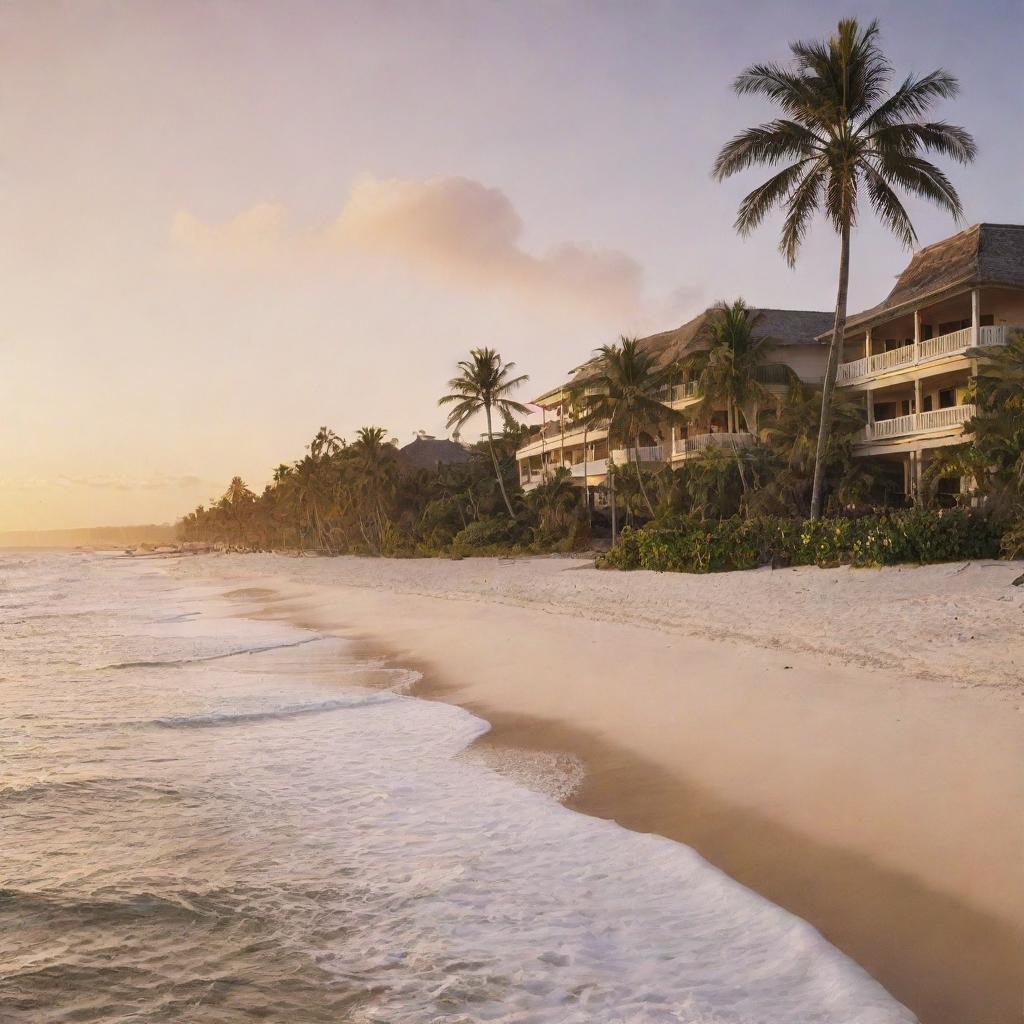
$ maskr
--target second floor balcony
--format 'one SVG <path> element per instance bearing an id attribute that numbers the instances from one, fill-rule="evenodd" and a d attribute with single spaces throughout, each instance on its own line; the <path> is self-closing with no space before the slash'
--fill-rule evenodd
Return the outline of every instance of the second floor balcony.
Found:
<path id="1" fill-rule="evenodd" d="M 1010 334 L 1024 328 L 1010 325 L 980 326 L 975 342 L 975 328 L 968 327 L 925 340 L 915 344 L 910 344 L 841 364 L 837 374 L 837 384 L 844 385 L 859 383 L 880 375 L 924 365 L 940 359 L 964 354 L 974 348 L 1006 345 Z"/>
<path id="2" fill-rule="evenodd" d="M 710 449 L 717 448 L 730 449 L 749 446 L 757 440 L 753 434 L 744 432 L 724 432 L 701 434 L 690 437 L 676 439 L 672 445 L 672 459 L 677 461 L 695 457 L 705 453 Z"/>
<path id="3" fill-rule="evenodd" d="M 908 438 L 912 436 L 933 434 L 935 435 L 956 434 L 962 431 L 963 425 L 976 415 L 977 410 L 975 404 L 962 404 L 934 410 L 900 416 L 876 421 L 867 425 L 858 441 L 860 445 Z"/>

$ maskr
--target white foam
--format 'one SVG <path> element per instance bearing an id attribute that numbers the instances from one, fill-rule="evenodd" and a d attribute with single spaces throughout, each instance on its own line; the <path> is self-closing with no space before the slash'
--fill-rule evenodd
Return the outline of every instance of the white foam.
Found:
<path id="1" fill-rule="evenodd" d="M 88 615 L 23 624 L 19 685 L 7 690 L 14 729 L 9 785 L 40 787 L 47 815 L 0 820 L 0 857 L 12 890 L 60 889 L 62 897 L 197 908 L 223 922 L 253 921 L 267 958 L 244 969 L 271 972 L 279 961 L 304 965 L 289 975 L 288 992 L 329 979 L 357 998 L 343 1017 L 358 1024 L 476 1024 L 911 1024 L 915 1017 L 810 926 L 732 881 L 685 846 L 577 814 L 519 782 L 543 774 L 542 758 L 497 766 L 464 753 L 487 724 L 455 707 L 402 695 L 408 675 L 358 660 L 336 639 L 281 648 L 309 636 L 279 624 L 231 620 L 197 588 L 184 593 L 156 575 L 95 562 L 62 567 L 63 605 Z M 104 955 L 124 958 L 126 974 L 111 976 L 110 999 L 145 1019 L 163 993 L 127 988 L 133 964 L 144 962 L 185 990 L 215 953 L 225 972 L 255 938 L 249 931 L 225 951 L 231 929 L 176 938 L 171 925 L 134 918 L 122 946 Z M 108 672 L 57 670 L 40 658 L 47 641 L 69 644 L 85 666 L 117 659 L 185 663 Z M 64 915 L 46 966 L 59 971 L 69 948 L 92 949 Z M 212 661 L 194 660 L 260 644 L 275 649 Z M 139 722 L 223 728 L 149 728 L 140 741 Z M 277 1019 L 300 1019 L 295 1010 L 265 1005 Z M 120 591 L 110 595 L 111 573 L 117 574 Z M 184 948 L 201 966 L 186 967 Z"/>

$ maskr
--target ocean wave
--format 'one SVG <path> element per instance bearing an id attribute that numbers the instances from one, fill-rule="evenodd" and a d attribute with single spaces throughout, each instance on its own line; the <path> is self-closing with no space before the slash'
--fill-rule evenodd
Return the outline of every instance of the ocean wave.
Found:
<path id="1" fill-rule="evenodd" d="M 297 647 L 320 641 L 323 637 L 316 636 L 289 642 L 277 643 L 245 648 L 209 655 L 189 658 L 157 660 L 139 660 L 116 663 L 99 666 L 96 671 L 129 669 L 134 668 L 173 667 L 215 661 L 242 655 L 256 654 L 281 649 Z"/>
<path id="2" fill-rule="evenodd" d="M 174 716 L 155 719 L 151 724 L 166 728 L 202 728 L 285 719 L 340 710 L 352 710 L 392 702 L 399 698 L 389 694 L 377 694 L 369 697 L 330 700 L 314 703 L 287 706 L 260 711 L 244 712 L 216 712 L 198 715 Z"/>

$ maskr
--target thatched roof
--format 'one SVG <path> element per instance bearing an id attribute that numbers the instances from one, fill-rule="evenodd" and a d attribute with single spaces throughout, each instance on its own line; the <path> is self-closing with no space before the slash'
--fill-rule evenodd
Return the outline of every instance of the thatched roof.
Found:
<path id="1" fill-rule="evenodd" d="M 757 320 L 752 332 L 755 337 L 768 337 L 776 347 L 817 344 L 817 336 L 831 327 L 835 316 L 831 312 L 771 309 L 752 309 Z M 708 348 L 710 344 L 710 328 L 716 314 L 716 307 L 710 307 L 690 321 L 675 329 L 640 339 L 641 348 L 653 354 L 659 366 L 664 366 L 689 354 Z M 582 376 L 593 366 L 593 359 L 573 371 L 573 380 Z M 559 389 L 555 389 L 550 395 L 556 394 Z"/>
<path id="2" fill-rule="evenodd" d="M 460 445 L 447 439 L 417 438 L 409 444 L 399 449 L 399 458 L 408 469 L 436 469 L 440 464 L 463 463 L 469 461 L 471 457 L 470 453 Z"/>
<path id="3" fill-rule="evenodd" d="M 950 237 L 918 251 L 898 278 L 895 286 L 883 302 L 848 318 L 848 327 L 862 327 L 909 311 L 924 302 L 935 301 L 963 289 L 984 285 L 1024 287 L 1024 225 L 1014 225 L 981 223 L 974 225 Z"/>

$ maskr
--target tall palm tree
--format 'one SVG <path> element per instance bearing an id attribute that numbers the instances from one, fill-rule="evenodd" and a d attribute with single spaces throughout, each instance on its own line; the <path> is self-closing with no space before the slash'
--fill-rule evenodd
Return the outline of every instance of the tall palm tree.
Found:
<path id="1" fill-rule="evenodd" d="M 485 347 L 471 350 L 469 359 L 458 362 L 459 374 L 448 382 L 450 392 L 439 399 L 439 405 L 453 405 L 447 420 L 447 427 L 459 429 L 473 416 L 483 411 L 486 419 L 487 442 L 499 488 L 509 516 L 515 517 L 505 486 L 503 476 L 494 447 L 492 420 L 492 412 L 497 411 L 503 418 L 528 414 L 526 406 L 508 397 L 514 389 L 529 379 L 527 375 L 510 376 L 515 367 L 515 362 L 505 363 L 495 350 Z"/>
<path id="2" fill-rule="evenodd" d="M 349 450 L 349 484 L 354 493 L 359 529 L 368 545 L 379 553 L 390 523 L 387 508 L 397 489 L 399 467 L 397 448 L 386 441 L 387 431 L 380 427 L 363 427 L 358 430 L 356 440 Z"/>
<path id="3" fill-rule="evenodd" d="M 751 65 L 732 84 L 737 93 L 764 96 L 779 106 L 785 116 L 739 133 L 720 150 L 712 174 L 721 181 L 754 165 L 786 165 L 742 200 L 735 226 L 742 236 L 752 232 L 776 206 L 785 211 L 779 249 L 792 267 L 813 215 L 820 209 L 840 236 L 839 276 L 834 326 L 822 397 L 810 516 L 820 516 L 833 393 L 842 347 L 846 319 L 851 229 L 856 225 L 862 191 L 881 221 L 909 248 L 916 243 L 916 233 L 895 189 L 933 201 L 960 222 L 963 210 L 956 190 L 945 174 L 921 153 L 936 153 L 966 165 L 977 151 L 971 135 L 961 127 L 923 119 L 936 100 L 955 97 L 960 89 L 956 77 L 941 69 L 920 77 L 910 75 L 890 94 L 893 67 L 879 47 L 877 20 L 863 27 L 854 19 L 844 19 L 829 40 L 791 43 L 792 62 L 788 65 L 772 63 Z"/>
<path id="4" fill-rule="evenodd" d="M 683 418 L 660 398 L 677 369 L 672 364 L 658 368 L 655 358 L 640 345 L 639 339 L 622 336 L 618 344 L 601 346 L 597 351 L 596 359 L 586 367 L 574 386 L 574 391 L 586 395 L 584 422 L 592 424 L 601 421 L 607 421 L 609 451 L 617 440 L 627 449 L 627 463 L 632 451 L 638 486 L 651 516 L 655 512 L 643 482 L 639 459 L 640 435 L 645 432 L 657 435 L 665 425 Z M 612 497 L 614 511 L 614 491 Z"/>
<path id="5" fill-rule="evenodd" d="M 701 401 L 697 407 L 699 417 L 708 418 L 715 409 L 725 404 L 729 431 L 739 431 L 742 423 L 750 433 L 757 433 L 757 410 L 768 402 L 768 393 L 759 379 L 759 370 L 767 363 L 774 346 L 768 337 L 753 335 L 761 314 L 747 306 L 741 298 L 731 303 L 717 302 L 708 325 L 709 347 L 685 357 L 682 365 L 695 377 Z"/>

